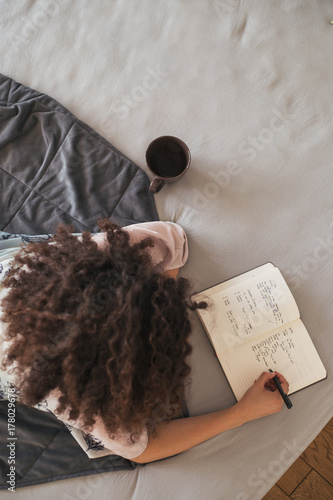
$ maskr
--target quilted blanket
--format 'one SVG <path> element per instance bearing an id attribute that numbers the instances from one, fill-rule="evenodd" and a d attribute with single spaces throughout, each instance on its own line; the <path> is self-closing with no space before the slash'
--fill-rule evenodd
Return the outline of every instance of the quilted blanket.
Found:
<path id="1" fill-rule="evenodd" d="M 144 221 L 159 220 L 153 197 L 148 191 L 149 179 L 141 169 L 93 130 L 55 100 L 46 95 L 16 82 L 0 74 L 0 229 L 11 233 L 39 234 L 52 233 L 58 223 L 72 224 L 76 233 L 84 230 L 97 231 L 97 219 L 107 217 L 122 226 Z M 10 445 L 16 447 L 16 487 L 24 486 L 76 476 L 123 469 L 133 469 L 136 464 L 120 457 L 110 456 L 91 460 L 72 437 L 64 424 L 50 414 L 22 405 L 16 405 L 16 424 L 17 446 L 11 442 L 8 432 L 8 408 L 5 400 L 0 405 L 0 432 L 2 443 L 0 454 L 0 489 L 7 489 L 10 484 L 10 466 L 9 461 Z"/>
<path id="2" fill-rule="evenodd" d="M 141 169 L 93 130 L 55 100 L 44 94 L 20 84 L 5 76 L 0 74 L 0 230 L 13 233 L 40 234 L 52 232 L 58 223 L 72 223 L 76 233 L 85 230 L 97 231 L 96 220 L 106 217 L 123 226 L 146 221 L 159 220 L 153 197 L 148 191 L 149 179 Z"/>

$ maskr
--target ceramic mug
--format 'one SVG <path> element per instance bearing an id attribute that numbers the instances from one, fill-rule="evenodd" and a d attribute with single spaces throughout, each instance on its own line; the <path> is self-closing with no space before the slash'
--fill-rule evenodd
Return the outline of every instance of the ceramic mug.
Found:
<path id="1" fill-rule="evenodd" d="M 159 192 L 165 184 L 167 182 L 177 180 L 185 174 L 190 165 L 191 157 L 190 152 L 187 146 L 183 141 L 176 137 L 170 136 L 161 136 L 152 141 L 149 145 L 146 152 L 146 162 L 149 169 L 154 175 L 154 178 L 149 187 L 149 191 L 155 194 Z"/>

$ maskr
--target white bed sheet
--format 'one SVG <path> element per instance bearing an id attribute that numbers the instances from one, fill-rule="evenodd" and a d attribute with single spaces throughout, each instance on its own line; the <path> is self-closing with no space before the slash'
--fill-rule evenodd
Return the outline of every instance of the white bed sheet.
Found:
<path id="1" fill-rule="evenodd" d="M 179 136 L 188 144 L 192 154 L 192 164 L 189 171 L 178 183 L 167 186 L 155 197 L 160 218 L 181 224 L 189 236 L 190 258 L 182 272 L 198 290 L 270 261 L 280 268 L 294 293 L 304 321 L 329 374 L 326 380 L 293 396 L 294 408 L 229 431 L 178 456 L 126 472 L 120 472 L 56 482 L 17 490 L 16 498 L 30 500 L 43 498 L 82 499 L 162 500 L 167 499 L 258 500 L 264 495 L 332 417 L 333 325 L 333 191 L 332 187 L 333 131 L 333 69 L 331 56 L 333 51 L 333 4 L 328 0 L 314 1 L 214 0 L 208 2 L 171 0 L 113 1 L 65 0 L 7 1 L 0 2 L 0 72 L 54 97 L 138 164 L 145 169 L 144 153 L 148 143 L 157 136 L 167 134 Z M 188 396 L 190 413 L 194 415 L 226 407 L 235 401 L 197 317 L 193 317 L 194 325 L 191 387 Z M 10 492 L 1 492 L 2 498 L 9 498 Z"/>

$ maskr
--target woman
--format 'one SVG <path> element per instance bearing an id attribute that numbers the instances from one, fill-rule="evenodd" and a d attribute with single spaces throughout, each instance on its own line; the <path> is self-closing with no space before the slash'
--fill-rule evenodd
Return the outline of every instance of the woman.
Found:
<path id="1" fill-rule="evenodd" d="M 177 224 L 161 222 L 139 224 L 122 229 L 106 219 L 98 224 L 102 232 L 95 235 L 86 232 L 79 236 L 71 234 L 70 228 L 59 227 L 56 235 L 49 239 L 31 243 L 13 253 L 9 241 L 3 260 L 7 265 L 6 275 L 2 279 L 1 325 L 3 341 L 2 364 L 4 381 L 16 383 L 21 402 L 51 411 L 68 424 L 81 444 L 79 432 L 83 431 L 103 448 L 97 455 L 116 454 L 140 463 L 150 462 L 180 453 L 224 431 L 241 425 L 245 422 L 280 411 L 283 401 L 271 380 L 277 373 L 263 373 L 238 403 L 227 409 L 200 416 L 178 419 L 182 403 L 184 386 L 190 371 L 187 358 L 191 351 L 189 340 L 191 329 L 189 311 L 207 304 L 190 304 L 188 281 L 183 278 L 176 279 L 178 270 L 187 260 L 187 240 L 184 232 Z M 288 393 L 288 382 L 278 373 L 283 390 Z"/>

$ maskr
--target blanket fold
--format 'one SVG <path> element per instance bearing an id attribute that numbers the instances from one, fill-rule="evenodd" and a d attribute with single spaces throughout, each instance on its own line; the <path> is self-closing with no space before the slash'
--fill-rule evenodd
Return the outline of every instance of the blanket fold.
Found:
<path id="1" fill-rule="evenodd" d="M 80 232 L 84 230 L 97 231 L 96 220 L 107 217 L 122 226 L 159 219 L 153 196 L 148 190 L 149 180 L 145 172 L 87 125 L 81 121 L 55 100 L 46 95 L 20 84 L 5 76 L 0 74 L 0 230 L 16 233 L 39 234 L 54 232 L 56 225 L 60 223 L 73 224 L 75 232 Z"/>

